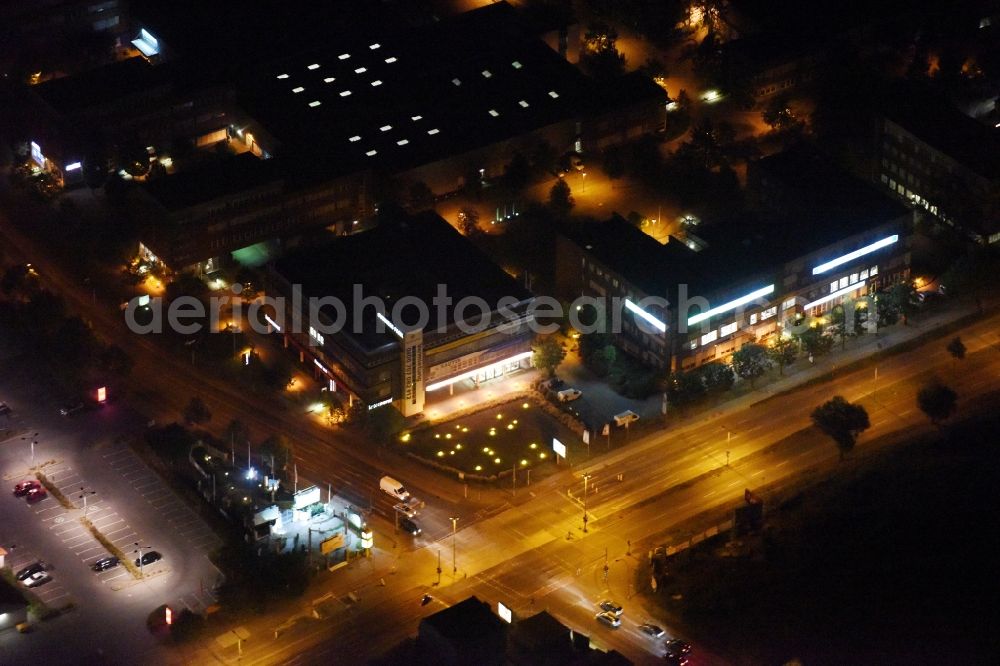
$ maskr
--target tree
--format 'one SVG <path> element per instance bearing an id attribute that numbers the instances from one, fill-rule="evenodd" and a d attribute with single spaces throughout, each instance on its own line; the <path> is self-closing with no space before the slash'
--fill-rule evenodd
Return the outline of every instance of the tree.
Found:
<path id="1" fill-rule="evenodd" d="M 530 174 L 530 166 L 526 157 L 520 152 L 515 152 L 510 161 L 505 167 L 502 182 L 503 187 L 512 195 L 519 193 L 524 189 L 528 182 Z"/>
<path id="2" fill-rule="evenodd" d="M 602 167 L 606 174 L 610 179 L 615 180 L 622 178 L 625 173 L 625 167 L 620 148 L 616 146 L 608 148 L 604 151 L 602 159 Z"/>
<path id="3" fill-rule="evenodd" d="M 288 438 L 281 434 L 270 436 L 261 443 L 258 450 L 261 457 L 269 462 L 272 458 L 274 461 L 274 468 L 271 472 L 276 472 L 279 470 L 285 470 L 293 462 L 294 456 L 293 448 Z"/>
<path id="4" fill-rule="evenodd" d="M 817 327 L 810 327 L 797 336 L 800 342 L 804 351 L 811 356 L 818 356 L 828 352 L 831 348 L 833 344 L 833 340 L 830 336 L 824 335 Z"/>
<path id="5" fill-rule="evenodd" d="M 555 376 L 555 372 L 557 368 L 565 358 L 566 352 L 565 348 L 553 336 L 549 336 L 542 339 L 537 339 L 532 346 L 532 361 L 533 365 L 546 371 L 547 377 L 551 378 Z"/>
<path id="6" fill-rule="evenodd" d="M 211 419 L 211 412 L 201 398 L 196 396 L 191 399 L 185 409 L 184 414 L 185 421 L 190 424 L 199 425 L 209 422 Z"/>
<path id="7" fill-rule="evenodd" d="M 130 356 L 122 349 L 116 345 L 109 345 L 102 350 L 99 357 L 99 362 L 101 369 L 105 372 L 120 378 L 127 377 L 133 366 L 133 362 Z"/>
<path id="8" fill-rule="evenodd" d="M 978 311 L 982 313 L 982 298 L 992 290 L 994 277 L 998 263 L 996 254 L 990 249 L 980 247 L 973 250 L 959 258 L 941 277 L 941 285 L 949 297 L 955 296 L 959 297 L 970 296 L 974 299 Z"/>
<path id="9" fill-rule="evenodd" d="M 669 403 L 678 407 L 683 407 L 698 401 L 705 395 L 706 389 L 699 372 L 695 371 L 679 371 L 670 374 L 666 381 L 666 390 Z"/>
<path id="10" fill-rule="evenodd" d="M 966 347 L 960 337 L 956 337 L 950 341 L 946 348 L 955 361 L 965 359 Z"/>
<path id="11" fill-rule="evenodd" d="M 791 128 L 797 125 L 798 121 L 789 107 L 788 100 L 785 96 L 778 96 L 770 100 L 761 112 L 762 120 L 774 130 L 779 131 Z"/>
<path id="12" fill-rule="evenodd" d="M 841 396 L 836 396 L 814 410 L 811 415 L 812 421 L 820 430 L 833 439 L 838 448 L 841 461 L 846 454 L 852 450 L 860 433 L 869 428 L 870 424 L 869 416 L 863 406 L 850 403 Z"/>
<path id="13" fill-rule="evenodd" d="M 732 361 L 733 370 L 741 379 L 749 380 L 752 389 L 756 379 L 763 375 L 770 366 L 771 362 L 766 348 L 756 343 L 746 343 L 733 354 Z"/>
<path id="14" fill-rule="evenodd" d="M 544 140 L 539 140 L 531 152 L 530 161 L 535 168 L 545 172 L 553 172 L 555 168 L 557 157 L 556 152 L 552 145 Z"/>
<path id="15" fill-rule="evenodd" d="M 769 357 L 779 368 L 779 374 L 783 375 L 784 367 L 794 362 L 798 353 L 798 344 L 790 337 L 779 336 L 768 350 Z"/>
<path id="16" fill-rule="evenodd" d="M 917 394 L 917 405 L 930 419 L 933 424 L 938 425 L 956 412 L 957 394 L 950 388 L 940 382 L 937 378 L 933 378 L 928 384 L 920 389 Z"/>
<path id="17" fill-rule="evenodd" d="M 229 423 L 224 430 L 222 435 L 225 442 L 235 447 L 236 443 L 244 443 L 247 439 L 249 435 L 249 431 L 245 423 L 234 417 Z"/>
<path id="18" fill-rule="evenodd" d="M 699 371 L 706 391 L 710 394 L 719 394 L 723 393 L 731 388 L 735 381 L 735 376 L 731 365 L 720 361 L 714 361 L 701 367 Z"/>
<path id="19" fill-rule="evenodd" d="M 558 217 L 563 218 L 567 216 L 575 205 L 575 202 L 572 196 L 570 187 L 562 177 L 555 182 L 550 191 L 549 196 L 549 207 L 553 214 Z"/>
<path id="20" fill-rule="evenodd" d="M 905 326 L 908 317 L 912 315 L 916 308 L 914 288 L 910 282 L 902 282 L 894 285 L 880 294 L 877 300 L 879 321 L 880 326 L 895 324 L 901 317 Z"/>
<path id="21" fill-rule="evenodd" d="M 434 204 L 434 197 L 433 193 L 426 183 L 422 181 L 415 181 L 410 185 L 409 192 L 409 199 L 411 208 L 418 211 L 431 208 Z"/>
<path id="22" fill-rule="evenodd" d="M 479 214 L 476 209 L 469 207 L 463 207 L 459 213 L 459 227 L 461 232 L 468 237 L 473 237 L 483 233 L 479 226 Z"/>

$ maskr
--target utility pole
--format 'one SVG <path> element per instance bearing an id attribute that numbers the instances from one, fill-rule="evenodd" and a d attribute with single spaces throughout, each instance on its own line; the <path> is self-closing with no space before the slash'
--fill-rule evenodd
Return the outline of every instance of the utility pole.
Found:
<path id="1" fill-rule="evenodd" d="M 584 486 L 583 511 L 583 532 L 587 534 L 588 530 L 587 525 L 588 521 L 587 504 L 588 486 L 588 482 L 592 475 L 590 474 L 583 474 Z"/>
<path id="2" fill-rule="evenodd" d="M 441 553 L 439 548 L 437 554 L 438 558 L 437 573 L 438 579 L 436 585 L 440 586 L 442 570 L 441 565 Z"/>
<path id="3" fill-rule="evenodd" d="M 453 531 L 453 575 L 457 573 L 456 546 L 457 517 L 451 517 L 450 519 L 452 523 Z"/>
<path id="4" fill-rule="evenodd" d="M 516 496 L 516 474 L 517 466 L 516 461 L 512 466 L 512 495 Z"/>

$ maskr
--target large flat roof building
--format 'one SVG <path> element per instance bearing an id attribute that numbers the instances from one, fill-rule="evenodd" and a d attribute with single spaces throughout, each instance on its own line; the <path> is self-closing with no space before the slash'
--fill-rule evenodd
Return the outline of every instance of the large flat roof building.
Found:
<path id="1" fill-rule="evenodd" d="M 298 346 L 303 359 L 312 355 L 317 372 L 332 381 L 331 387 L 371 406 L 393 403 L 406 416 L 422 412 L 426 393 L 463 385 L 474 386 L 530 365 L 530 293 L 441 218 L 432 212 L 413 216 L 395 212 L 384 214 L 376 228 L 337 239 L 321 247 L 300 248 L 277 261 L 270 270 L 270 290 L 293 306 L 276 317 L 287 344 Z M 343 319 L 338 326 L 336 309 L 327 308 L 311 319 L 308 304 L 310 298 L 333 298 L 343 305 Z M 429 318 L 421 323 L 416 303 L 423 303 Z M 370 304 L 364 299 L 376 299 L 381 306 Z"/>

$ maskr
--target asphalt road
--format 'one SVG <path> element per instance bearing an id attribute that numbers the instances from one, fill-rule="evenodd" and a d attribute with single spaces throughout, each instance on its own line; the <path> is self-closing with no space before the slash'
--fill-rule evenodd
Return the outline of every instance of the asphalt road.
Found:
<path id="1" fill-rule="evenodd" d="M 768 489 L 811 475 L 836 471 L 839 454 L 830 440 L 811 426 L 808 415 L 814 407 L 837 393 L 868 408 L 873 427 L 859 439 L 857 456 L 879 436 L 923 432 L 933 427 L 915 405 L 915 391 L 930 373 L 937 373 L 964 398 L 1000 389 L 1000 341 L 995 333 L 1000 316 L 995 315 L 960 332 L 970 352 L 959 367 L 944 349 L 948 335 L 880 362 L 877 383 L 872 366 L 845 374 L 833 381 L 811 386 L 651 436 L 535 488 L 533 497 L 456 533 L 457 575 L 451 576 L 451 541 L 448 536 L 413 553 L 365 564 L 336 588 L 338 596 L 352 590 L 359 601 L 339 604 L 323 620 L 302 623 L 276 639 L 263 635 L 245 651 L 249 663 L 324 663 L 339 655 L 377 655 L 402 638 L 413 635 L 420 618 L 473 593 L 492 604 L 501 601 L 522 615 L 546 608 L 575 630 L 591 635 L 596 644 L 618 650 L 638 664 L 658 660 L 659 643 L 638 632 L 636 624 L 651 619 L 674 635 L 678 632 L 659 620 L 655 608 L 632 587 L 635 569 L 652 545 L 677 541 L 670 529 L 704 515 L 722 518 L 741 502 L 746 487 L 767 496 Z M 624 625 L 615 631 L 595 623 L 596 603 L 608 595 L 626 606 Z M 588 498 L 589 532 L 582 533 L 582 473 L 593 473 Z M 696 640 L 693 664 L 728 663 Z M 436 583 L 437 552 L 441 550 L 444 572 L 440 588 Z M 425 592 L 435 597 L 435 603 L 421 608 L 418 601 Z M 604 578 L 605 552 L 609 569 Z"/>

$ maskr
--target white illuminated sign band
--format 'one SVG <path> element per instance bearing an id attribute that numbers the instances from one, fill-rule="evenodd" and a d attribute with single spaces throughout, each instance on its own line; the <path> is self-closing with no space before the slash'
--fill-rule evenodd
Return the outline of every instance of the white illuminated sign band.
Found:
<path id="1" fill-rule="evenodd" d="M 774 283 L 732 301 L 695 315 L 689 317 L 687 322 L 689 326 L 693 325 L 710 318 L 716 315 L 724 313 L 762 297 L 772 294 L 775 288 Z"/>
<path id="2" fill-rule="evenodd" d="M 273 327 L 279 332 L 282 331 L 281 327 L 269 316 L 265 314 L 264 317 L 265 321 Z"/>
<path id="3" fill-rule="evenodd" d="M 566 446 L 557 439 L 553 438 L 552 448 L 555 453 L 562 458 L 566 458 L 566 452 L 567 454 Z"/>
<path id="4" fill-rule="evenodd" d="M 314 359 L 314 364 L 324 372 L 329 374 L 330 372 L 318 359 Z"/>
<path id="5" fill-rule="evenodd" d="M 641 308 L 630 300 L 626 299 L 624 302 L 626 308 L 661 332 L 661 333 L 666 331 L 666 324 Z"/>
<path id="6" fill-rule="evenodd" d="M 429 392 L 437 390 L 466 379 L 474 377 L 481 372 L 487 371 L 490 369 L 498 369 L 507 364 L 528 359 L 533 355 L 531 351 L 519 353 L 505 359 L 496 362 L 488 366 L 468 371 L 456 376 L 436 383 L 430 384 L 425 387 L 425 391 Z"/>
<path id="7" fill-rule="evenodd" d="M 811 273 L 814 275 L 820 274 L 841 265 L 880 249 L 896 243 L 899 239 L 899 235 L 892 235 L 878 241 L 813 268 Z"/>
<path id="8" fill-rule="evenodd" d="M 64 171 L 70 171 L 79 170 L 83 165 L 79 162 L 72 162 L 74 163 L 67 164 Z"/>
<path id="9" fill-rule="evenodd" d="M 498 602 L 498 613 L 499 617 L 508 623 L 508 624 L 512 622 L 512 612 L 510 608 L 509 608 L 501 602 Z"/>
<path id="10" fill-rule="evenodd" d="M 846 287 L 805 305 L 803 310 L 808 310 L 812 308 L 823 304 L 840 297 L 848 294 L 861 288 L 864 285 L 860 283 L 856 283 L 856 284 Z"/>
<path id="11" fill-rule="evenodd" d="M 386 406 L 391 404 L 392 400 L 390 397 L 381 401 L 368 405 L 368 410 L 373 410 L 381 407 Z"/>
<path id="12" fill-rule="evenodd" d="M 398 337 L 403 338 L 404 336 L 403 332 L 389 320 L 386 316 L 381 313 L 376 313 L 377 318 L 389 327 Z"/>

